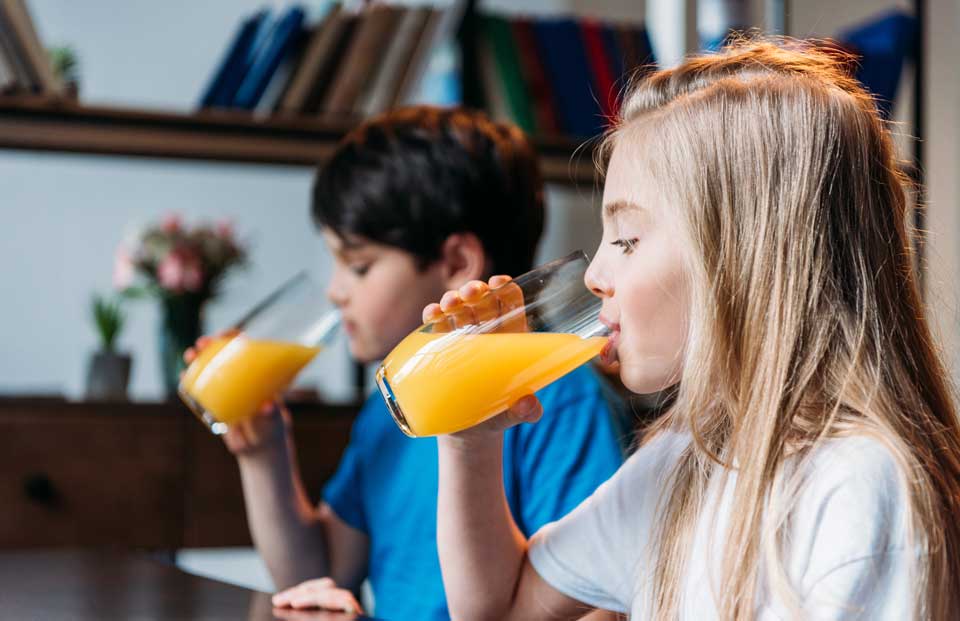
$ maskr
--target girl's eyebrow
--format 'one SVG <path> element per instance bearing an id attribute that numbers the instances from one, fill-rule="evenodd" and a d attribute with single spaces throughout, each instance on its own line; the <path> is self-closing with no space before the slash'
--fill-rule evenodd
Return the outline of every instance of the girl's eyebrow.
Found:
<path id="1" fill-rule="evenodd" d="M 611 217 L 620 212 L 626 210 L 644 210 L 641 206 L 632 202 L 624 200 L 618 200 L 605 204 L 603 208 L 604 216 Z"/>

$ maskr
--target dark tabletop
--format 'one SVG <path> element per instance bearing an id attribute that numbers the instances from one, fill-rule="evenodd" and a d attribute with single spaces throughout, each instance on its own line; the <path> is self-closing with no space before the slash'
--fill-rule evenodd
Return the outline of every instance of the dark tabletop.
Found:
<path id="1" fill-rule="evenodd" d="M 0 551 L 0 619 L 24 621 L 187 621 L 191 620 L 292 621 L 348 621 L 366 618 L 336 612 L 276 610 L 271 606 L 269 595 L 182 572 L 174 566 L 134 555 L 116 552 L 58 550 L 54 551 Z"/>

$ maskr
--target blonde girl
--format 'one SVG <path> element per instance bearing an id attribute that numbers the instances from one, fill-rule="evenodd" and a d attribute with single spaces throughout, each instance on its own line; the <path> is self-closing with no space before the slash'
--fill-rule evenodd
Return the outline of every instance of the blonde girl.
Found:
<path id="1" fill-rule="evenodd" d="M 719 54 L 690 59 L 674 69 L 656 72 L 626 95 L 619 122 L 604 142 L 603 238 L 585 282 L 603 301 L 602 319 L 614 330 L 605 357 L 619 363 L 621 381 L 636 394 L 676 387 L 676 403 L 644 436 L 637 451 L 606 484 L 572 513 L 525 540 L 512 521 L 504 497 L 500 465 L 503 428 L 540 418 L 537 400 L 528 397 L 482 427 L 440 439 L 438 545 L 451 614 L 455 619 L 574 619 L 596 607 L 625 612 L 635 619 L 959 619 L 960 605 L 960 437 L 946 372 L 932 341 L 913 265 L 904 180 L 897 169 L 890 137 L 870 98 L 844 71 L 843 59 L 808 44 L 757 41 L 737 43 Z M 424 310 L 426 321 L 471 303 L 502 278 L 471 283 Z"/>

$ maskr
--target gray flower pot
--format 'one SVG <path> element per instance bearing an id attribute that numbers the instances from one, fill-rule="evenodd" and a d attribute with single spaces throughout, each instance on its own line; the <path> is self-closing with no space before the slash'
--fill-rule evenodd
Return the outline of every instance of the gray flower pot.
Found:
<path id="1" fill-rule="evenodd" d="M 100 351 L 92 355 L 88 364 L 86 387 L 86 398 L 92 400 L 127 400 L 127 388 L 132 364 L 131 355 L 105 351 Z"/>

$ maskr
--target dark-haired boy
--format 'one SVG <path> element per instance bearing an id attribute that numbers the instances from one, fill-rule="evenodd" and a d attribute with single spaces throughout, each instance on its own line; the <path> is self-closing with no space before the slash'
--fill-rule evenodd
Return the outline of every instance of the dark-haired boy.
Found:
<path id="1" fill-rule="evenodd" d="M 543 226 L 542 183 L 533 149 L 521 130 L 470 111 L 417 107 L 399 110 L 367 122 L 343 139 L 332 159 L 319 170 L 313 195 L 313 215 L 336 261 L 327 294 L 341 311 L 352 355 L 363 363 L 379 360 L 421 322 L 421 309 L 449 289 L 498 273 L 515 275 L 529 270 Z M 289 419 L 284 413 L 263 416 L 228 433 L 226 440 L 239 462 L 253 538 L 278 587 L 289 589 L 275 597 L 275 605 L 296 607 L 359 608 L 353 594 L 364 579 L 371 581 L 378 616 L 390 619 L 448 619 L 436 545 L 437 449 L 435 439 L 409 439 L 397 429 L 379 395 L 372 395 L 359 413 L 338 471 L 323 489 L 323 503 L 313 507 L 304 491 L 292 447 Z M 614 472 L 621 461 L 620 447 L 598 377 L 585 366 L 537 393 L 546 412 L 541 424 L 508 430 L 504 442 L 504 484 L 515 521 L 527 535 L 571 510 Z"/>

